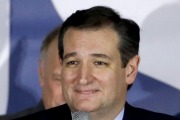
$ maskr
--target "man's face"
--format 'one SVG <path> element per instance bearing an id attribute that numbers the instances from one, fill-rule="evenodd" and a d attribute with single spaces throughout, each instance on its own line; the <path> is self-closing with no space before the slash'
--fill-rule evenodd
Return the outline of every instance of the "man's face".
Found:
<path id="1" fill-rule="evenodd" d="M 54 40 L 50 45 L 46 53 L 45 52 L 45 56 L 41 59 L 40 68 L 39 68 L 41 72 L 40 73 L 40 81 L 42 89 L 43 95 L 43 100 L 46 108 L 49 108 L 57 106 L 65 103 L 64 98 L 62 94 L 62 88 L 60 79 L 61 67 L 59 60 L 58 53 L 57 45 L 57 41 Z"/>
<path id="2" fill-rule="evenodd" d="M 118 37 L 117 33 L 113 30 L 109 28 L 105 28 L 97 30 L 77 30 L 71 28 L 65 33 L 64 40 L 64 52 L 62 73 L 62 77 L 63 91 L 68 104 L 72 110 L 77 110 L 91 112 L 113 110 L 113 109 L 118 110 L 122 109 L 125 101 L 127 85 L 126 78 L 126 68 L 122 68 L 121 65 L 122 62 L 120 58 L 120 54 L 118 50 Z"/>

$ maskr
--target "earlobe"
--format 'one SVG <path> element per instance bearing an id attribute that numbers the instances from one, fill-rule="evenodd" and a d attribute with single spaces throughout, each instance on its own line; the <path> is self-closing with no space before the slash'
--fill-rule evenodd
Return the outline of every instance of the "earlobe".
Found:
<path id="1" fill-rule="evenodd" d="M 134 81 L 136 77 L 138 70 L 139 63 L 140 59 L 139 55 L 134 56 L 132 59 L 131 58 L 127 65 L 126 68 L 126 79 L 127 77 L 126 81 L 128 85 L 132 84 Z"/>

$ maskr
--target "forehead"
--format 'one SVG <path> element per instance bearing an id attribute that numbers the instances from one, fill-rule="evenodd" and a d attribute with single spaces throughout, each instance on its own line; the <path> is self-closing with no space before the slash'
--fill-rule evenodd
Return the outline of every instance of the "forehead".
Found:
<path id="1" fill-rule="evenodd" d="M 45 55 L 44 59 L 46 62 L 46 66 L 49 65 L 49 66 L 53 66 L 54 64 L 54 66 L 59 65 L 59 58 L 58 51 L 57 42 L 57 38 L 55 39 L 50 43 L 46 52 L 45 51 Z"/>
<path id="2" fill-rule="evenodd" d="M 98 29 L 76 29 L 72 28 L 68 29 L 64 35 L 64 37 L 63 41 L 65 48 L 67 44 L 72 44 L 70 43 L 74 44 L 77 43 L 79 45 L 88 43 L 90 47 L 91 43 L 92 44 L 96 46 L 97 45 L 101 45 L 101 46 L 107 43 L 107 44 L 112 45 L 117 45 L 119 40 L 119 38 L 117 32 L 114 32 L 116 31 L 108 27 L 104 28 Z M 99 44 L 100 43 L 102 44 Z"/>
<path id="3" fill-rule="evenodd" d="M 71 53 L 86 54 L 97 54 L 95 53 L 102 54 L 108 54 L 110 55 L 116 53 L 114 52 L 118 52 L 118 44 L 119 38 L 116 32 L 112 29 L 107 27 L 108 28 L 103 28 L 95 30 L 96 29 L 84 29 L 82 30 L 70 28 L 65 34 L 64 37 L 64 55 L 67 54 Z"/>
<path id="4" fill-rule="evenodd" d="M 58 45 L 57 41 L 57 37 L 53 39 L 49 45 L 46 52 L 48 56 L 57 55 L 58 51 L 58 48 L 57 43 Z"/>

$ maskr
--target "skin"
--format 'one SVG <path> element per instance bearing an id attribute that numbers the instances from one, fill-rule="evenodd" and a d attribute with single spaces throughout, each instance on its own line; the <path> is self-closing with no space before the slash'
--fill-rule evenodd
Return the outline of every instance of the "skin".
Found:
<path id="1" fill-rule="evenodd" d="M 115 118 L 123 108 L 126 98 L 127 86 L 132 83 L 135 79 L 137 72 L 138 65 L 139 61 L 139 56 L 137 55 L 130 60 L 126 68 L 122 68 L 121 65 L 122 62 L 120 58 L 120 54 L 117 48 L 118 36 L 116 32 L 110 28 L 106 27 L 98 30 L 79 30 L 71 28 L 65 33 L 64 40 L 64 52 L 62 66 L 63 64 L 62 71 L 62 76 L 63 92 L 66 100 L 72 111 L 76 111 L 78 110 L 82 111 L 89 112 L 92 120 L 111 120 Z"/>
<path id="2" fill-rule="evenodd" d="M 39 68 L 39 75 L 40 83 L 42 90 L 42 94 L 44 104 L 46 109 L 58 106 L 64 104 L 65 102 L 62 92 L 61 77 L 61 66 L 59 60 L 57 45 L 57 41 L 55 40 L 53 40 L 50 44 L 49 48 L 48 48 L 46 53 L 42 57 L 40 61 Z"/>

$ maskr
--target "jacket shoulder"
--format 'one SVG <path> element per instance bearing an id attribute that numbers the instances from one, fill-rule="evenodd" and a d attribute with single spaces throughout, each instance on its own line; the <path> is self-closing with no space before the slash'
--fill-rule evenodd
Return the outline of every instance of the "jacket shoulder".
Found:
<path id="1" fill-rule="evenodd" d="M 125 108 L 124 119 L 122 120 L 179 120 L 179 119 L 173 116 L 161 113 L 159 113 L 147 110 L 141 108 L 137 108 L 132 106 L 127 103 L 125 104 Z"/>
<path id="2" fill-rule="evenodd" d="M 26 116 L 30 114 L 32 114 L 39 111 L 44 110 L 44 106 L 42 101 L 40 101 L 35 107 L 31 107 L 24 110 L 20 111 L 16 113 L 2 115 L 0 116 L 0 120 L 10 120 L 21 117 Z"/>
<path id="3" fill-rule="evenodd" d="M 65 120 L 71 120 L 71 113 L 69 107 L 68 108 L 67 104 L 66 104 L 56 107 L 45 110 L 43 110 L 39 112 L 34 113 L 26 116 L 15 119 L 13 120 L 50 120 L 54 119 Z"/>

